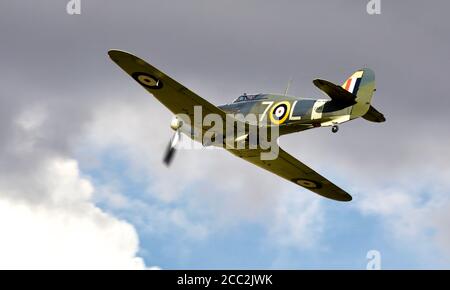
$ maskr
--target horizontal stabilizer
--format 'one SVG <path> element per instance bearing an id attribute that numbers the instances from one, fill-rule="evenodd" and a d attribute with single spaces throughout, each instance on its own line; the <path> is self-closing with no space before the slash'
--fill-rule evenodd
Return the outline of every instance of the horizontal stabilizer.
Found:
<path id="1" fill-rule="evenodd" d="M 370 106 L 370 107 L 366 114 L 363 116 L 362 117 L 367 120 L 373 122 L 385 122 L 386 120 L 383 114 L 378 111 L 372 106 Z"/>
<path id="2" fill-rule="evenodd" d="M 320 79 L 315 79 L 313 82 L 316 87 L 317 87 L 325 93 L 334 101 L 348 105 L 348 106 L 356 104 L 356 96 L 343 88 L 328 81 Z"/>

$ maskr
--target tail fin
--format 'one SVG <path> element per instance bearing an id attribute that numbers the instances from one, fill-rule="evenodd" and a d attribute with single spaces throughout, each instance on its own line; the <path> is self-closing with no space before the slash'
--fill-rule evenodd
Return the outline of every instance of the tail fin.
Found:
<path id="1" fill-rule="evenodd" d="M 357 102 L 352 108 L 351 114 L 351 118 L 355 118 L 363 116 L 367 113 L 370 107 L 370 104 L 373 93 L 375 90 L 375 74 L 371 69 L 367 68 L 362 69 L 357 71 L 350 76 L 344 83 L 341 88 L 343 88 L 351 93 L 356 96 L 355 102 Z"/>

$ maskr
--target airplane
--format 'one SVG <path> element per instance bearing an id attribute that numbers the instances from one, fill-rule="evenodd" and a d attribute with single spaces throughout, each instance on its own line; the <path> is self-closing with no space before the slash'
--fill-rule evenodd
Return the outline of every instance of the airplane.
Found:
<path id="1" fill-rule="evenodd" d="M 375 74 L 370 68 L 364 68 L 356 71 L 340 86 L 328 81 L 316 78 L 312 83 L 331 99 L 312 99 L 298 98 L 286 95 L 268 94 L 263 93 L 250 95 L 244 94 L 240 96 L 231 103 L 219 106 L 214 105 L 199 96 L 142 59 L 127 52 L 119 50 L 111 50 L 107 53 L 113 61 L 172 112 L 176 115 L 183 114 L 187 115 L 193 120 L 195 106 L 200 106 L 205 113 L 217 115 L 224 119 L 227 114 L 239 113 L 244 115 L 253 113 L 267 118 L 271 126 L 278 126 L 280 136 L 319 127 L 331 127 L 333 133 L 337 133 L 339 124 L 361 117 L 372 122 L 384 122 L 386 117 L 371 105 L 372 96 L 375 90 Z M 352 201 L 352 196 L 280 148 L 276 159 L 270 160 L 264 160 L 260 159 L 261 148 L 228 149 L 224 148 L 237 156 L 315 193 L 327 198 L 339 201 Z M 175 133 L 170 142 L 163 161 L 169 166 L 181 133 L 185 134 L 194 140 L 195 136 L 187 131 L 182 131 L 183 121 L 175 117 L 170 124 Z M 241 136 L 236 138 L 246 143 L 246 139 Z M 207 129 L 202 127 L 198 129 L 204 132 Z M 197 125 L 190 123 L 191 127 Z"/>

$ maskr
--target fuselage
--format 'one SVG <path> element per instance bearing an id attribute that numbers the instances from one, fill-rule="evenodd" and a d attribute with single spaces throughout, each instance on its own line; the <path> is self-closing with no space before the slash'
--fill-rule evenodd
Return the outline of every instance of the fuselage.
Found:
<path id="1" fill-rule="evenodd" d="M 229 114 L 241 114 L 245 116 L 252 114 L 256 115 L 261 121 L 265 116 L 269 125 L 280 125 L 280 134 L 286 134 L 300 131 L 316 127 L 329 126 L 342 123 L 351 119 L 351 112 L 352 106 L 343 107 L 341 104 L 331 100 L 323 99 L 312 99 L 272 94 L 258 94 L 256 95 L 243 95 L 238 98 L 232 103 L 219 106 L 219 108 Z"/>

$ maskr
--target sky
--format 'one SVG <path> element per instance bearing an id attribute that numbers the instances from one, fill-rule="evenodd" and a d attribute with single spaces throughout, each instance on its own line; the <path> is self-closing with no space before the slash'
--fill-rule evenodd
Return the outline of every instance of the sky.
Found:
<path id="1" fill-rule="evenodd" d="M 450 25 L 447 14 L 450 8 L 448 1 L 381 1 L 381 15 L 368 15 L 365 0 L 311 1 L 218 1 L 183 0 L 147 1 L 81 0 L 81 15 L 68 15 L 65 0 L 3 0 L 0 4 L 0 268 L 224 269 L 366 269 L 368 251 L 379 251 L 382 269 L 429 269 L 450 267 L 450 136 L 446 127 L 449 122 L 448 69 L 450 65 Z M 339 84 L 360 67 L 370 67 L 376 72 L 377 89 L 371 103 L 388 119 L 379 125 L 360 119 L 341 125 L 337 135 L 325 127 L 281 137 L 280 144 L 284 149 L 353 195 L 351 203 L 341 203 L 323 198 L 243 161 L 223 150 L 183 150 L 178 152 L 171 168 L 166 168 L 161 161 L 171 134 L 171 113 L 115 65 L 107 56 L 108 49 L 121 49 L 138 55 L 212 103 L 218 105 L 230 102 L 242 93 L 281 93 L 291 77 L 290 96 L 322 98 L 322 93 L 311 83 L 314 78 L 323 78 Z"/>

